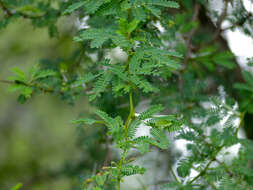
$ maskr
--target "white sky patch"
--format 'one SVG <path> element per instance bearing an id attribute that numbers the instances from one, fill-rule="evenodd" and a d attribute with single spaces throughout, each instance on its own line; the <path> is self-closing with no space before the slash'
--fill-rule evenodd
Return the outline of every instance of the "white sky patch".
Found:
<path id="1" fill-rule="evenodd" d="M 158 30 L 162 33 L 166 32 L 165 31 L 164 27 L 163 27 L 159 21 L 158 20 L 155 24 L 154 22 L 154 26 L 156 26 Z"/>
<path id="2" fill-rule="evenodd" d="M 251 1 L 252 0 L 243 0 L 243 2 L 245 9 L 249 12 L 253 13 L 253 5 Z"/>
<path id="3" fill-rule="evenodd" d="M 229 45 L 231 49 L 235 54 L 236 56 L 243 57 L 253 57 L 253 39 L 248 36 L 247 36 L 240 31 L 239 29 L 235 29 L 234 31 L 228 31 L 226 32 L 226 36 L 228 40 Z"/>
<path id="4" fill-rule="evenodd" d="M 182 152 L 184 155 L 184 157 L 187 152 L 187 150 L 186 145 L 190 142 L 188 141 L 183 139 L 179 139 L 175 141 L 175 147 L 181 151 L 182 151 Z"/>
<path id="5" fill-rule="evenodd" d="M 247 64 L 247 58 L 252 58 L 253 56 L 253 39 L 250 37 L 242 33 L 239 29 L 236 29 L 233 31 L 230 30 L 225 32 L 225 37 L 227 38 L 228 44 L 231 50 L 236 56 L 237 61 L 242 68 L 246 70 L 251 71 L 252 74 L 253 72 L 253 67 L 249 67 Z"/>
<path id="6" fill-rule="evenodd" d="M 86 16 L 80 19 L 78 18 L 76 22 L 77 27 L 79 30 L 84 29 L 90 28 L 90 27 L 87 23 L 87 22 L 89 18 L 89 16 Z"/>
<path id="7" fill-rule="evenodd" d="M 143 123 L 141 123 L 141 124 L 138 128 L 135 135 L 135 138 L 142 136 L 147 136 L 151 137 L 150 131 L 151 127 L 149 126 L 147 126 Z"/>
<path id="8" fill-rule="evenodd" d="M 241 67 L 245 69 L 250 70 L 253 72 L 253 68 L 251 68 L 246 65 L 247 61 L 247 58 L 249 58 L 253 57 L 253 39 L 250 37 L 244 34 L 237 28 L 233 31 L 229 30 L 225 32 L 224 33 L 227 40 L 229 46 L 232 52 L 237 56 L 237 60 Z M 245 8 L 248 12 L 253 13 L 253 7 L 252 0 L 243 0 L 243 3 Z M 229 24 L 226 20 L 222 25 L 224 28 L 228 26 Z"/>
<path id="9" fill-rule="evenodd" d="M 222 151 L 218 154 L 217 159 L 226 163 L 228 163 L 232 162 L 233 159 L 238 156 L 239 148 L 240 150 L 241 144 L 239 143 L 237 144 L 236 144 L 230 147 L 222 149 Z"/>

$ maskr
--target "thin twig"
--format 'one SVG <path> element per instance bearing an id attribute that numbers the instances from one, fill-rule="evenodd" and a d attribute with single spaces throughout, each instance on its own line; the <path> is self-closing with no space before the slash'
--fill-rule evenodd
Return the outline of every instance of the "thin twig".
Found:
<path id="1" fill-rule="evenodd" d="M 12 84 L 16 83 L 14 81 L 2 80 L 0 78 L 0 83 Z"/>
<path id="2" fill-rule="evenodd" d="M 109 163 L 111 159 L 112 154 L 111 156 L 112 152 L 112 151 L 110 147 L 110 137 L 108 136 L 106 136 L 106 154 L 104 162 L 104 166 L 108 166 Z"/>
<path id="3" fill-rule="evenodd" d="M 212 162 L 216 160 L 215 159 L 216 158 L 211 159 L 203 170 L 195 177 L 188 183 L 191 184 L 200 177 L 204 175 L 207 171 Z"/>
<path id="4" fill-rule="evenodd" d="M 248 13 L 243 19 L 244 20 L 239 20 L 239 21 L 232 24 L 232 25 L 222 29 L 223 32 L 229 30 L 236 28 L 234 27 L 239 27 L 243 26 L 248 19 L 252 16 L 252 13 Z"/>
<path id="5" fill-rule="evenodd" d="M 188 59 L 189 59 L 191 51 L 191 41 L 193 36 L 196 31 L 196 30 L 195 26 L 189 33 L 187 36 L 188 36 L 186 40 L 186 54 L 183 61 L 183 66 L 185 66 L 185 63 L 186 65 Z M 192 20 L 194 23 L 197 19 L 199 14 L 200 9 L 200 5 L 199 4 L 195 4 L 194 9 L 193 18 L 192 16 Z"/>
<path id="6" fill-rule="evenodd" d="M 214 42 L 218 37 L 221 33 L 222 31 L 222 24 L 225 19 L 227 15 L 228 4 L 228 0 L 225 0 L 225 2 L 223 10 L 218 20 L 217 24 L 217 28 L 215 33 L 212 39 L 209 43 L 209 44 Z"/>
<path id="7" fill-rule="evenodd" d="M 246 111 L 245 111 L 241 113 L 239 117 L 240 121 L 240 122 L 236 130 L 236 136 L 238 136 L 239 130 L 243 125 L 244 127 L 244 120 L 245 114 L 248 112 Z"/>
<path id="8" fill-rule="evenodd" d="M 230 170 L 228 166 L 223 162 L 219 160 L 216 158 L 215 157 L 215 161 L 220 164 L 220 165 L 224 167 L 224 168 L 228 174 L 230 176 L 234 176 L 234 175 Z"/>
<path id="9" fill-rule="evenodd" d="M 218 190 L 218 188 L 211 182 L 207 181 L 207 182 L 214 190 Z"/>
<path id="10" fill-rule="evenodd" d="M 203 48 L 204 47 L 211 44 L 216 40 L 217 40 L 217 39 L 224 30 L 222 28 L 222 24 L 225 19 L 227 15 L 228 4 L 228 0 L 225 0 L 225 2 L 223 10 L 219 18 L 218 19 L 216 26 L 217 26 L 217 27 L 213 36 L 211 39 L 212 40 L 210 40 L 205 43 L 204 43 L 196 48 L 195 49 L 196 52 Z"/>
<path id="11" fill-rule="evenodd" d="M 171 172 L 173 176 L 178 183 L 181 183 L 180 179 L 178 178 L 174 170 L 172 165 L 169 167 L 171 168 Z"/>

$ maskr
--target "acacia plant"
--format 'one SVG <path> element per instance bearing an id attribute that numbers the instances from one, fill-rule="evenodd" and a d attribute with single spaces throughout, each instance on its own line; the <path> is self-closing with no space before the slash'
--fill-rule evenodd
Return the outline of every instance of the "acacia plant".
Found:
<path id="1" fill-rule="evenodd" d="M 100 146 L 105 145 L 105 158 L 94 173 L 81 179 L 80 190 L 122 189 L 122 182 L 128 176 L 150 172 L 134 161 L 154 149 L 162 150 L 161 154 L 171 149 L 175 140 L 184 138 L 187 142 L 187 154 L 180 157 L 172 154 L 173 160 L 169 167 L 168 180 L 163 183 L 152 184 L 163 189 L 182 189 L 186 190 L 209 189 L 246 190 L 253 189 L 253 172 L 249 162 L 253 157 L 253 144 L 251 140 L 237 137 L 239 130 L 245 126 L 245 115 L 253 114 L 253 75 L 246 70 L 242 71 L 236 63 L 234 55 L 228 48 L 221 36 L 222 30 L 230 30 L 237 27 L 242 28 L 244 33 L 251 36 L 252 16 L 243 6 L 243 2 L 239 0 L 222 0 L 222 13 L 217 13 L 210 8 L 207 0 L 187 0 L 178 2 L 165 0 L 86 0 L 52 1 L 28 1 L 0 0 L 0 5 L 4 13 L 0 26 L 4 27 L 17 18 L 30 19 L 32 24 L 37 27 L 48 27 L 52 36 L 58 35 L 55 23 L 59 17 L 77 14 L 80 19 L 86 18 L 86 27 L 82 28 L 73 38 L 73 43 L 79 43 L 81 49 L 68 60 L 52 61 L 48 60 L 34 66 L 28 74 L 17 68 L 13 69 L 15 74 L 7 81 L 2 81 L 10 84 L 11 90 L 20 92 L 18 99 L 22 104 L 38 93 L 48 93 L 57 95 L 73 105 L 77 97 L 88 96 L 90 103 L 95 109 L 91 117 L 82 117 L 72 121 L 87 130 L 94 130 L 94 138 L 101 139 Z M 114 61 L 105 54 L 116 48 L 120 48 L 126 59 L 118 61 Z M 238 153 L 227 162 L 225 153 L 234 144 L 241 144 Z M 150 105 L 145 111 L 138 113 L 135 107 L 143 100 L 150 100 Z M 141 125 L 150 130 L 146 136 L 139 135 L 138 129 Z M 230 26 L 224 29 L 221 25 L 225 20 L 230 22 Z M 148 183 L 143 185 L 143 189 L 154 188 Z M 96 60 L 89 59 L 91 53 L 96 53 Z M 112 149 L 117 151 L 120 156 L 112 155 Z M 174 138 L 169 138 L 169 133 L 174 133 Z M 167 167 L 168 163 L 165 159 L 163 165 Z M 194 169 L 197 175 L 191 176 Z M 95 152 L 97 147 L 92 147 Z"/>

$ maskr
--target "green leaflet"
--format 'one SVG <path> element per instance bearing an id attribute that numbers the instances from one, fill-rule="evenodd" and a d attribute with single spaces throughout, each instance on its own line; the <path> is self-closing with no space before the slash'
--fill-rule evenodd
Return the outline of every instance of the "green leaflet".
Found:
<path id="1" fill-rule="evenodd" d="M 127 176 L 129 176 L 139 174 L 144 174 L 146 170 L 145 168 L 139 167 L 137 164 L 136 166 L 130 165 L 126 165 L 124 166 L 123 166 L 122 170 L 121 168 L 122 175 Z"/>
<path id="2" fill-rule="evenodd" d="M 18 12 L 25 13 L 38 14 L 39 16 L 42 12 L 42 10 L 38 8 L 31 5 L 23 5 L 25 6 L 21 6 L 16 9 Z"/>
<path id="3" fill-rule="evenodd" d="M 32 77 L 32 80 L 35 80 L 44 78 L 57 75 L 57 72 L 52 70 L 46 69 L 48 70 L 42 70 L 38 71 L 35 73 L 34 74 Z"/>
<path id="4" fill-rule="evenodd" d="M 92 90 L 92 95 L 90 95 L 89 100 L 91 101 L 95 99 L 96 97 L 100 97 L 102 92 L 104 92 L 105 91 L 107 86 L 108 86 L 110 82 L 112 77 L 112 73 L 110 72 L 106 72 L 108 73 L 103 74 L 97 81 L 94 85 L 94 88 Z"/>
<path id="5" fill-rule="evenodd" d="M 157 147 L 161 149 L 167 149 L 169 144 L 169 143 L 168 139 L 165 143 L 165 140 L 161 142 L 148 136 L 141 136 L 139 137 L 138 137 L 134 139 L 133 138 L 133 142 L 139 145 L 141 145 L 137 148 L 139 149 L 141 153 L 144 153 L 148 151 L 148 147 L 147 145 L 149 144 Z"/>
<path id="6" fill-rule="evenodd" d="M 162 129 L 156 128 L 152 128 L 150 131 L 150 133 L 159 144 L 156 146 L 158 146 L 162 149 L 164 149 L 168 148 L 168 147 L 170 143 L 165 134 L 164 131 L 160 130 Z"/>
<path id="7" fill-rule="evenodd" d="M 177 182 L 170 182 L 172 183 L 165 184 L 161 186 L 161 188 L 162 190 L 167 189 L 176 188 L 180 189 L 178 188 L 183 188 L 183 185 L 181 183 Z"/>
<path id="8" fill-rule="evenodd" d="M 161 10 L 151 5 L 147 4 L 146 6 L 145 4 L 145 8 L 150 11 L 153 15 L 159 18 L 161 14 Z"/>
<path id="9" fill-rule="evenodd" d="M 160 62 L 172 69 L 177 70 L 181 68 L 181 66 L 178 62 L 171 59 L 167 59 L 163 57 L 161 57 L 160 56 L 159 61 L 162 61 Z"/>
<path id="10" fill-rule="evenodd" d="M 14 67 L 13 69 L 12 67 L 12 72 L 15 73 L 15 76 L 11 77 L 8 78 L 11 80 L 16 80 L 24 82 L 27 80 L 27 77 L 24 72 L 19 69 L 18 67 Z"/>
<path id="11" fill-rule="evenodd" d="M 132 46 L 128 40 L 123 36 L 119 34 L 118 34 L 112 30 L 92 29 L 89 29 L 82 31 L 79 36 L 74 37 L 74 40 L 77 41 L 91 40 L 91 48 L 98 48 L 102 46 L 107 40 L 112 40 L 112 41 L 116 46 L 120 46 L 122 48 L 131 48 Z"/>
<path id="12" fill-rule="evenodd" d="M 171 115 L 166 115 L 168 116 L 155 117 L 151 119 L 146 122 L 146 125 L 163 129 L 165 129 L 170 133 L 181 130 L 182 128 L 182 122 L 176 119 L 175 116 Z"/>
<path id="13" fill-rule="evenodd" d="M 166 56 L 170 56 L 174 57 L 183 58 L 183 57 L 180 53 L 166 50 L 163 50 L 155 47 L 147 46 L 143 48 L 143 50 L 146 54 L 150 55 L 150 54 L 155 57 Z"/>
<path id="14" fill-rule="evenodd" d="M 176 118 L 172 115 L 166 115 L 168 116 L 155 117 L 148 121 L 146 124 L 152 126 L 157 126 L 161 127 L 165 128 L 163 127 L 168 127 L 172 125 L 172 122 L 176 120 Z"/>
<path id="15" fill-rule="evenodd" d="M 29 74 L 26 74 L 18 68 L 16 67 L 13 68 L 12 71 L 15 75 L 8 78 L 11 80 L 17 81 L 25 83 L 31 83 L 39 79 L 43 79 L 44 78 L 56 76 L 58 73 L 56 71 L 49 69 L 47 69 L 43 70 L 39 68 L 38 64 L 37 64 L 29 70 Z"/>
<path id="16" fill-rule="evenodd" d="M 128 129 L 128 137 L 133 138 L 135 135 L 137 130 L 141 123 L 141 121 L 136 119 L 136 120 L 133 121 L 130 125 Z"/>
<path id="17" fill-rule="evenodd" d="M 251 73 L 247 71 L 243 71 L 242 74 L 245 81 L 252 87 L 253 87 L 253 77 Z"/>
<path id="18" fill-rule="evenodd" d="M 80 35 L 78 37 L 74 37 L 75 42 L 76 41 L 91 40 L 92 40 L 91 45 L 92 48 L 97 48 L 101 47 L 103 43 L 109 39 L 110 39 L 110 37 L 105 31 L 105 34 L 102 30 L 98 29 L 88 29 L 83 31 L 82 31 Z"/>
<path id="19" fill-rule="evenodd" d="M 224 176 L 221 180 L 219 184 L 218 190 L 236 190 L 237 188 L 235 183 L 234 183 L 232 178 L 228 176 Z"/>
<path id="20" fill-rule="evenodd" d="M 22 183 L 18 183 L 18 184 L 11 188 L 11 190 L 18 190 L 23 187 L 23 184 Z"/>
<path id="21" fill-rule="evenodd" d="M 104 123 L 107 127 L 109 131 L 107 134 L 108 135 L 112 135 L 113 139 L 118 143 L 118 146 L 120 146 L 120 141 L 121 143 L 124 137 L 123 134 L 124 134 L 123 127 L 123 122 L 121 118 L 119 116 L 115 118 L 108 116 L 108 114 L 100 110 L 96 110 L 95 113 L 97 115 L 101 118 L 103 119 Z"/>
<path id="22" fill-rule="evenodd" d="M 152 106 L 151 106 L 145 111 L 141 113 L 138 117 L 139 120 L 144 120 L 152 117 L 152 115 L 159 112 L 163 110 L 163 106 L 161 105 L 154 105 Z"/>
<path id="23" fill-rule="evenodd" d="M 242 75 L 245 82 L 246 83 L 236 83 L 232 86 L 236 89 L 238 89 L 239 93 L 239 95 L 243 97 L 243 99 L 241 101 L 240 106 L 241 110 L 246 110 L 250 113 L 253 113 L 253 99 L 252 95 L 253 89 L 253 77 L 251 73 L 247 71 L 242 71 Z"/>
<path id="24" fill-rule="evenodd" d="M 235 88 L 239 90 L 244 90 L 253 92 L 253 87 L 246 84 L 240 83 L 236 83 L 232 86 Z"/>
<path id="25" fill-rule="evenodd" d="M 147 93 L 152 92 L 158 92 L 159 90 L 159 89 L 151 85 L 145 78 L 136 76 L 131 76 L 131 81 L 139 88 L 143 90 L 143 92 Z"/>
<path id="26" fill-rule="evenodd" d="M 87 12 L 87 13 L 91 14 L 97 11 L 101 5 L 102 5 L 106 2 L 103 0 L 91 0 L 85 3 L 85 8 Z"/>
<path id="27" fill-rule="evenodd" d="M 179 4 L 178 3 L 174 1 L 160 0 L 146 0 L 146 4 L 161 6 L 165 7 L 174 8 L 179 8 Z"/>
<path id="28" fill-rule="evenodd" d="M 96 120 L 88 118 L 84 119 L 73 120 L 70 122 L 74 124 L 83 123 L 89 125 L 91 125 L 97 122 L 96 121 Z"/>
<path id="29" fill-rule="evenodd" d="M 108 114 L 100 110 L 96 110 L 95 113 L 97 115 L 104 120 L 104 121 L 106 125 L 112 133 L 118 130 L 120 126 L 118 121 L 116 119 L 112 118 L 109 116 L 108 115 Z"/>
<path id="30" fill-rule="evenodd" d="M 149 143 L 145 142 L 139 142 L 138 145 L 137 150 L 138 148 L 138 150 L 141 154 L 145 154 L 145 153 L 149 152 Z"/>
<path id="31" fill-rule="evenodd" d="M 140 22 L 136 19 L 133 19 L 129 24 L 128 21 L 126 19 L 122 19 L 122 17 L 119 21 L 120 30 L 119 31 L 121 34 L 129 36 L 127 35 L 129 35 L 135 30 L 139 23 Z"/>
<path id="32" fill-rule="evenodd" d="M 136 19 L 132 20 L 127 26 L 127 33 L 130 34 L 136 29 L 139 23 L 140 22 Z"/>
<path id="33" fill-rule="evenodd" d="M 179 8 L 179 4 L 178 3 L 174 1 L 160 0 L 146 0 L 142 1 L 135 1 L 133 4 L 133 13 L 136 19 L 141 21 L 145 21 L 147 16 L 146 11 L 145 9 L 149 10 L 152 14 L 159 18 L 161 13 L 161 8 L 155 7 L 157 6 L 162 7 L 175 8 Z"/>
<path id="34" fill-rule="evenodd" d="M 70 13 L 81 7 L 85 5 L 85 1 L 79 1 L 81 2 L 77 2 L 69 6 L 63 13 L 64 14 Z"/>
<path id="35" fill-rule="evenodd" d="M 113 33 L 111 34 L 111 38 L 114 44 L 117 46 L 121 47 L 123 49 L 129 49 L 133 46 L 132 45 L 124 36 Z"/>
<path id="36" fill-rule="evenodd" d="M 149 47 L 145 46 L 147 47 L 140 47 L 136 49 L 136 52 L 131 59 L 129 65 L 130 73 L 134 75 L 135 74 L 137 74 L 137 72 L 145 72 L 142 70 L 148 67 L 151 69 L 156 68 L 163 66 L 165 66 L 175 70 L 179 69 L 181 66 L 178 62 L 172 59 L 171 57 L 182 58 L 182 55 L 176 52 L 168 51 L 153 47 Z M 150 59 L 152 60 L 154 61 L 150 61 Z M 143 63 L 143 64 L 140 63 L 144 62 Z"/>
<path id="37" fill-rule="evenodd" d="M 133 14 L 136 19 L 140 21 L 142 21 L 146 20 L 146 13 L 143 7 L 134 7 L 133 12 Z"/>
<path id="38" fill-rule="evenodd" d="M 142 48 L 137 48 L 135 53 L 131 59 L 129 65 L 129 70 L 131 74 L 135 74 L 138 69 L 140 69 L 140 62 L 143 58 L 144 56 L 144 52 L 140 49 Z"/>
<path id="39" fill-rule="evenodd" d="M 103 73 L 101 73 L 94 75 L 92 73 L 88 73 L 84 76 L 79 78 L 71 85 L 75 86 L 73 87 L 80 86 L 95 79 L 102 74 Z"/>
<path id="40" fill-rule="evenodd" d="M 123 81 L 116 77 L 114 77 L 112 83 L 112 90 L 115 96 L 122 96 L 122 93 L 129 93 L 131 88 L 130 84 L 127 84 Z"/>
<path id="41" fill-rule="evenodd" d="M 215 63 L 219 65 L 221 65 L 229 69 L 232 69 L 236 67 L 236 65 L 233 60 L 234 59 L 234 55 L 230 52 L 224 51 L 226 52 L 217 53 L 212 57 L 214 58 L 212 58 Z"/>
<path id="42" fill-rule="evenodd" d="M 16 92 L 17 90 L 20 94 L 21 95 L 25 97 L 26 99 L 30 98 L 33 92 L 33 89 L 31 87 L 23 85 L 24 84 L 15 84 L 11 86 L 7 89 L 11 92 Z"/>
<path id="43" fill-rule="evenodd" d="M 106 176 L 104 175 L 96 175 L 95 178 L 96 182 L 99 186 L 103 186 L 106 180 Z"/>
<path id="44" fill-rule="evenodd" d="M 99 8 L 96 12 L 97 15 L 101 15 L 105 16 L 112 15 L 117 15 L 120 11 L 120 5 L 118 3 L 114 3 L 117 1 L 113 0 L 115 1 L 112 0 L 112 2 L 106 3 L 99 7 Z"/>
<path id="45" fill-rule="evenodd" d="M 178 164 L 177 171 L 179 176 L 181 177 L 185 177 L 189 175 L 190 174 L 190 170 L 192 166 L 192 161 L 186 158 L 184 158 L 180 160 Z"/>

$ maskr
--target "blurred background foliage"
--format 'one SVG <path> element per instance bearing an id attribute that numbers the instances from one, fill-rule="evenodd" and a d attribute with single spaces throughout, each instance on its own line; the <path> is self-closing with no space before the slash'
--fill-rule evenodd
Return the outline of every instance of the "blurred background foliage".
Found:
<path id="1" fill-rule="evenodd" d="M 76 133 L 77 129 L 69 121 L 82 112 L 88 110 L 87 100 L 83 97 L 77 101 L 75 106 L 70 105 L 56 97 L 43 94 L 36 96 L 24 105 L 22 105 L 16 101 L 17 94 L 8 92 L 8 84 L 0 84 L 0 189 L 9 189 L 18 182 L 23 182 L 24 186 L 30 189 L 70 189 L 73 185 L 78 183 L 77 178 L 70 178 L 74 174 L 70 165 L 83 166 L 79 168 L 80 172 L 84 170 L 87 163 L 82 163 L 88 155 L 84 154 L 85 146 L 80 143 L 81 133 Z M 58 22 L 60 32 L 57 38 L 50 38 L 46 28 L 34 28 L 29 21 L 21 19 L 8 25 L 6 29 L 0 31 L 0 57 L 1 67 L 0 74 L 1 78 L 6 78 L 11 75 L 11 68 L 17 66 L 21 68 L 25 71 L 41 59 L 46 58 L 54 60 L 61 58 L 69 58 L 78 45 L 72 42 L 72 38 L 71 34 L 75 28 L 70 20 L 74 18 L 62 18 Z"/>

